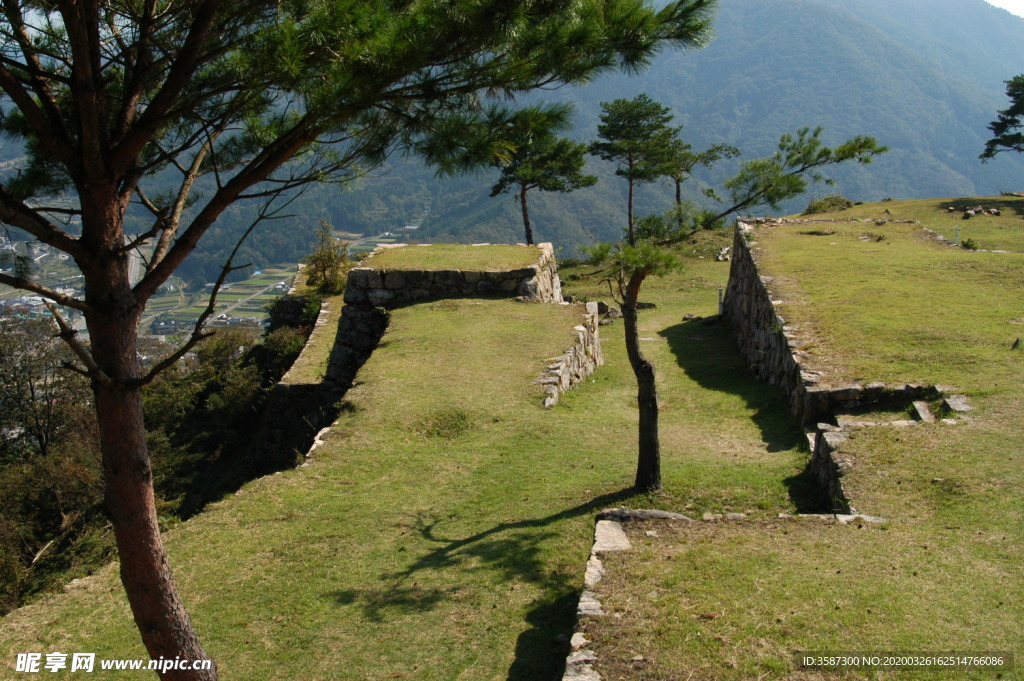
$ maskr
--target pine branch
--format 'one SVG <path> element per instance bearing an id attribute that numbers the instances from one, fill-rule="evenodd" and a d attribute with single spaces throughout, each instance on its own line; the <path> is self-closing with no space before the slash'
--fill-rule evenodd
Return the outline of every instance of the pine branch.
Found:
<path id="1" fill-rule="evenodd" d="M 74 309 L 84 313 L 89 310 L 89 306 L 85 302 L 73 297 L 61 294 L 45 286 L 21 277 L 12 276 L 7 274 L 0 273 L 0 284 L 5 284 L 14 288 L 34 293 L 38 295 L 53 301 L 60 305 Z"/>
<path id="2" fill-rule="evenodd" d="M 85 372 L 70 365 L 66 365 L 107 387 L 113 387 L 114 381 L 97 364 L 90 351 L 83 346 L 77 339 L 77 332 L 69 325 L 55 305 L 49 302 L 44 301 L 44 303 L 53 316 L 59 328 L 60 333 L 58 335 L 80 359 L 86 367 Z"/>

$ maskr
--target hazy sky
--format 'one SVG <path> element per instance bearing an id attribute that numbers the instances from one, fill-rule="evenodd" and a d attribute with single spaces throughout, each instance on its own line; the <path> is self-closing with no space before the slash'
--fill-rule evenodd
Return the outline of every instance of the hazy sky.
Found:
<path id="1" fill-rule="evenodd" d="M 1024 0 L 985 0 L 991 4 L 1003 8 L 1016 15 L 1024 17 Z"/>

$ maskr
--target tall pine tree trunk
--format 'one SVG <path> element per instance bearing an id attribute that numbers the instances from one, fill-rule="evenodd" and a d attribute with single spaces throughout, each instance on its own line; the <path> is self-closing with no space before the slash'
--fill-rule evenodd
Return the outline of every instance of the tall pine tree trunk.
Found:
<path id="1" fill-rule="evenodd" d="M 682 210 L 682 201 L 681 194 L 682 178 L 678 177 L 673 177 L 675 188 L 675 207 L 677 226 L 678 231 L 681 233 L 683 229 L 684 225 Z"/>
<path id="2" fill-rule="evenodd" d="M 627 354 L 637 382 L 639 419 L 638 438 L 639 451 L 635 483 L 635 490 L 643 492 L 661 489 L 660 446 L 658 428 L 658 418 L 659 412 L 654 365 L 641 354 L 639 346 L 637 304 L 640 287 L 647 272 L 639 272 L 631 275 L 626 287 L 626 293 L 622 311 L 625 330 L 625 339 Z"/>
<path id="3" fill-rule="evenodd" d="M 93 379 L 93 385 L 105 483 L 104 509 L 113 526 L 119 555 L 121 579 L 145 647 L 153 659 L 197 661 L 208 659 L 178 596 L 159 529 L 143 415 L 140 381 L 142 373 L 137 351 L 138 325 L 144 307 L 132 290 L 129 274 L 129 255 L 123 251 L 121 219 L 113 201 L 108 203 L 101 228 L 84 230 L 90 237 L 87 243 L 93 259 L 83 268 L 86 284 L 86 302 L 91 306 L 86 315 L 92 355 L 103 378 Z M 215 681 L 216 669 L 200 671 L 168 670 L 159 675 L 166 681 Z"/>

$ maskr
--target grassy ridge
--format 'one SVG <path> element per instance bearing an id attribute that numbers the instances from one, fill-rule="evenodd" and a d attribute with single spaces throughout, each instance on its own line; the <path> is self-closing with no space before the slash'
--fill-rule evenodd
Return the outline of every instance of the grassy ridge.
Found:
<path id="1" fill-rule="evenodd" d="M 171 558 L 196 625 L 227 679 L 559 679 L 566 649 L 554 637 L 570 630 L 595 513 L 606 506 L 661 507 L 691 514 L 745 511 L 747 521 L 634 527 L 635 552 L 608 560 L 603 605 L 618 615 L 587 625 L 607 679 L 949 678 L 950 674 L 854 672 L 831 674 L 794 670 L 792 651 L 1023 651 L 1024 593 L 1018 571 L 1024 540 L 1017 433 L 1023 414 L 1024 355 L 1008 350 L 1024 319 L 1020 254 L 972 253 L 926 240 L 912 225 L 836 224 L 834 236 L 799 235 L 802 228 L 775 228 L 761 236 L 762 263 L 779 276 L 786 318 L 815 334 L 814 362 L 827 363 L 835 379 L 956 383 L 976 405 L 971 425 L 864 430 L 850 440 L 857 464 L 846 480 L 857 509 L 891 519 L 884 527 L 837 526 L 775 517 L 798 509 L 807 492 L 801 440 L 777 391 L 751 380 L 726 328 L 683 315 L 713 316 L 729 265 L 711 260 L 723 237 L 704 234 L 684 272 L 646 282 L 643 297 L 658 306 L 641 314 L 641 346 L 657 367 L 661 402 L 665 495 L 630 497 L 636 446 L 635 386 L 623 352 L 620 324 L 602 327 L 607 364 L 551 411 L 542 410 L 534 376 L 571 342 L 574 310 L 501 301 L 447 301 L 409 306 L 393 312 L 392 326 L 347 397 L 347 408 L 310 466 L 257 481 L 167 535 Z M 94 651 L 105 657 L 143 656 L 112 568 L 71 591 L 11 614 L 0 632 L 0 662 L 11 664 L 17 651 Z M 607 286 L 579 278 L 567 287 L 584 298 L 607 299 Z M 902 218 L 903 203 L 856 207 Z M 957 672 L 955 678 L 995 678 L 992 674 Z M 886 237 L 860 241 L 863 231 Z"/>
<path id="2" fill-rule="evenodd" d="M 634 394 L 617 326 L 605 327 L 608 365 L 551 411 L 541 409 L 539 387 L 532 382 L 545 362 L 572 343 L 575 309 L 500 301 L 444 301 L 395 310 L 392 326 L 347 398 L 350 405 L 309 467 L 259 480 L 168 534 L 171 558 L 193 618 L 226 679 L 416 678 L 558 680 L 566 650 L 554 637 L 570 631 L 596 511 L 615 504 L 685 506 L 696 512 L 732 507 L 773 513 L 793 509 L 786 480 L 799 472 L 798 434 L 777 430 L 786 413 L 774 391 L 741 378 L 741 363 L 724 329 L 681 322 L 684 312 L 713 313 L 717 286 L 725 282 L 726 264 L 699 262 L 686 274 L 656 283 L 668 301 L 650 314 L 651 340 L 644 341 L 664 371 L 666 481 L 672 491 L 661 499 L 634 499 L 622 491 L 632 481 L 635 452 Z M 72 596 L 53 598 L 10 615 L 0 636 L 0 659 L 13 661 L 13 653 L 37 650 L 93 650 L 107 657 L 142 656 L 113 571 L 108 569 Z"/>
<path id="3" fill-rule="evenodd" d="M 970 424 L 867 429 L 856 432 L 843 450 L 855 463 L 844 484 L 857 510 L 890 519 L 884 527 L 825 525 L 815 522 L 754 517 L 748 521 L 634 528 L 635 553 L 610 559 L 611 580 L 602 589 L 605 606 L 622 617 L 594 623 L 589 631 L 603 657 L 605 678 L 675 679 L 683 669 L 695 678 L 734 679 L 766 678 L 817 679 L 1013 678 L 979 670 L 849 670 L 826 673 L 795 670 L 793 652 L 968 651 L 1024 651 L 1024 597 L 1018 562 L 1024 547 L 1024 522 L 1019 495 L 1024 483 L 1017 440 L 1024 407 L 1019 388 L 1024 380 L 1024 353 L 1009 350 L 1024 321 L 1024 248 L 1010 253 L 977 253 L 939 244 L 912 225 L 867 223 L 766 226 L 756 236 L 762 272 L 773 275 L 784 318 L 813 338 L 808 365 L 826 368 L 831 382 L 874 381 L 954 384 L 969 396 L 975 408 Z M 893 217 L 915 216 L 937 232 L 947 228 L 931 220 L 947 203 L 942 200 L 921 213 L 921 201 L 856 207 L 865 218 L 889 209 Z M 1007 235 L 1001 245 L 1012 248 L 1020 232 L 1014 212 L 999 218 L 979 218 L 970 222 Z"/>

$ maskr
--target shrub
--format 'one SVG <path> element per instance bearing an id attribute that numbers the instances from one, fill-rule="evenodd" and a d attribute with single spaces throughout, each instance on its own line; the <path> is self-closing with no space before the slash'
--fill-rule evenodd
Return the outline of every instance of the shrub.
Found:
<path id="1" fill-rule="evenodd" d="M 321 293 L 330 295 L 339 293 L 344 290 L 347 277 L 347 273 L 351 266 L 348 254 L 348 245 L 333 238 L 331 225 L 322 222 L 317 234 L 317 245 L 315 250 L 305 261 L 307 265 L 307 284 Z"/>
<path id="2" fill-rule="evenodd" d="M 635 222 L 634 229 L 635 239 L 644 240 L 659 241 L 668 238 L 670 234 L 670 229 L 668 224 L 663 216 L 657 215 L 649 215 L 638 218 Z"/>
<path id="3" fill-rule="evenodd" d="M 805 215 L 839 212 L 853 206 L 853 202 L 838 194 L 833 194 L 811 201 L 803 213 Z"/>

